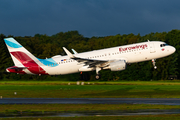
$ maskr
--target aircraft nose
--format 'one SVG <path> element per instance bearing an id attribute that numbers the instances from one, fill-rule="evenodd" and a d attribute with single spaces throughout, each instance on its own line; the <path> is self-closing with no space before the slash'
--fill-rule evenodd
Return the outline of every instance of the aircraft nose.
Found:
<path id="1" fill-rule="evenodd" d="M 176 50 L 176 48 L 174 47 L 171 48 L 172 53 L 174 53 Z"/>

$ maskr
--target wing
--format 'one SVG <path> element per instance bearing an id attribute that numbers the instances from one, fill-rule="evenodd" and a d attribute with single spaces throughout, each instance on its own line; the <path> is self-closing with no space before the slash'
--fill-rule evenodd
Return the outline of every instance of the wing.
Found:
<path id="1" fill-rule="evenodd" d="M 63 48 L 66 53 L 70 58 L 75 60 L 80 63 L 84 63 L 85 65 L 89 65 L 89 67 L 98 67 L 96 66 L 101 67 L 107 67 L 105 66 L 109 65 L 109 61 L 107 60 L 101 60 L 89 59 L 77 57 L 72 54 L 64 47 Z"/>

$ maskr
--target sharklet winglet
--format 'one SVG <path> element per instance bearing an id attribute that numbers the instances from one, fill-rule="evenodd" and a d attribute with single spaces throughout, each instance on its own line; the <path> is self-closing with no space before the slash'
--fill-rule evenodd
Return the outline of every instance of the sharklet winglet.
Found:
<path id="1" fill-rule="evenodd" d="M 74 54 L 78 54 L 73 48 L 72 50 Z"/>
<path id="2" fill-rule="evenodd" d="M 71 58 L 75 58 L 75 56 L 71 53 L 64 47 L 63 48 L 67 55 Z"/>

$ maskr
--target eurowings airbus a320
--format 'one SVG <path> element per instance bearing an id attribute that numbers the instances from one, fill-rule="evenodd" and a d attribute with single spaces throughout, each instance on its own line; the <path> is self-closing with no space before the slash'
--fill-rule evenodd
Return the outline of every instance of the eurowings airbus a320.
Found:
<path id="1" fill-rule="evenodd" d="M 121 71 L 126 69 L 127 64 L 140 62 L 152 60 L 155 69 L 157 68 L 155 65 L 155 59 L 162 58 L 170 55 L 174 53 L 176 50 L 173 46 L 168 45 L 164 42 L 158 41 L 150 41 L 139 43 L 121 46 L 104 49 L 91 51 L 88 52 L 78 53 L 74 50 L 73 49 L 74 54 L 70 53 L 64 46 L 63 48 L 67 55 L 65 56 L 57 55 L 51 58 L 45 59 L 40 59 L 34 56 L 13 38 L 5 38 L 4 40 L 6 44 L 13 61 L 15 65 L 6 69 L 7 72 L 9 72 L 21 74 L 26 74 L 49 75 L 59 75 L 75 73 L 80 72 L 84 72 L 96 70 L 96 79 L 99 79 L 100 75 L 99 76 L 99 71 L 103 69 L 109 69 L 112 71 Z"/>

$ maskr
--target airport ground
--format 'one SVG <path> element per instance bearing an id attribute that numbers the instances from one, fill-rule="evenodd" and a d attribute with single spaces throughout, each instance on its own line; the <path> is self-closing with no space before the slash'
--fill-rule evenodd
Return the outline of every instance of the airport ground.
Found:
<path id="1" fill-rule="evenodd" d="M 72 82 L 44 81 L 46 82 L 34 81 L 23 81 L 11 82 L 9 81 L 3 82 L 4 81 L 0 82 L 0 98 L 54 98 L 180 98 L 180 82 L 178 81 L 151 81 L 147 82 L 141 81 L 131 81 L 125 82 L 127 81 L 119 82 L 78 82 L 78 86 L 76 82 Z"/>
<path id="2" fill-rule="evenodd" d="M 0 120 L 178 120 L 180 119 L 180 115 L 176 114 L 172 115 L 144 115 L 128 116 L 100 116 L 84 117 L 63 117 L 59 118 L 55 117 L 46 117 L 30 118 L 3 118 L 1 119 L 0 117 Z"/>
<path id="3" fill-rule="evenodd" d="M 39 82 L 33 81 L 0 81 L 0 98 L 60 98 L 180 98 L 180 81 L 148 81 L 150 82 L 142 81 L 133 81 L 111 82 L 75 82 L 43 81 L 37 81 Z M 46 111 L 62 112 L 85 111 L 109 111 L 107 110 L 115 111 L 120 110 L 127 111 L 131 110 L 158 109 L 162 110 L 167 109 L 179 109 L 180 107 L 179 105 L 174 106 L 170 105 L 164 105 L 132 104 L 43 104 L 31 105 L 27 104 L 13 105 L 8 105 L 2 104 L 0 107 L 0 113 L 8 114 L 27 111 L 32 114 L 35 111 L 45 112 Z M 104 116 L 75 117 L 64 117 L 58 118 L 63 120 L 70 119 L 74 120 L 79 119 L 112 119 L 139 119 L 137 120 L 146 119 L 153 119 L 157 120 L 166 119 L 180 119 L 180 114 L 173 114 L 169 115 L 146 115 L 124 116 L 110 116 L 111 118 Z M 43 119 L 41 120 L 49 119 L 53 119 L 51 120 L 57 119 L 57 117 L 46 118 L 46 117 L 37 117 L 28 119 Z M 0 118 L 1 119 L 10 119 L 14 120 L 19 119 L 23 120 L 29 118 Z"/>

